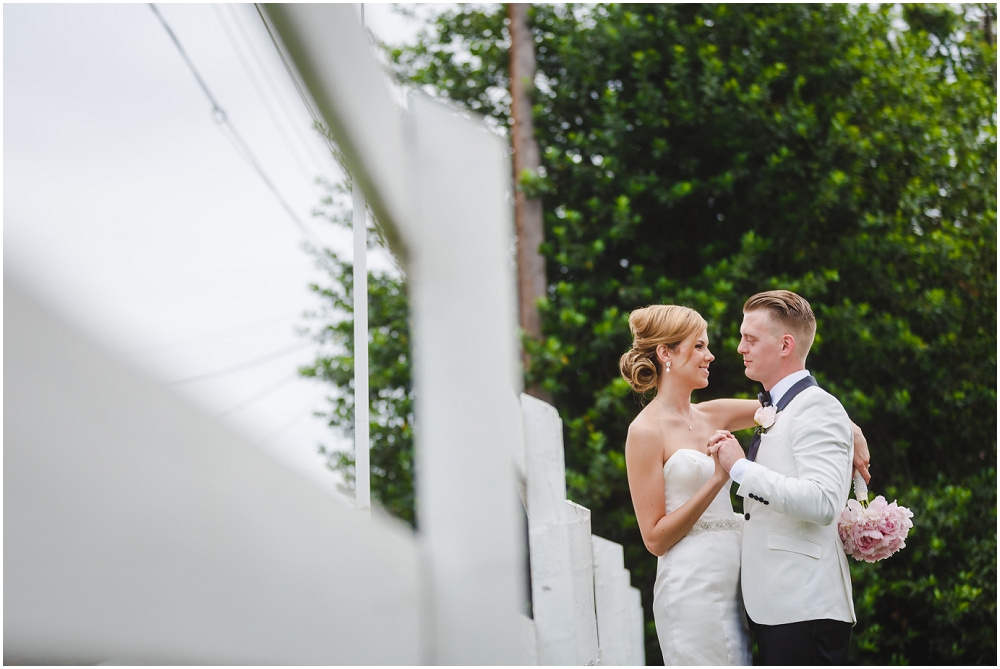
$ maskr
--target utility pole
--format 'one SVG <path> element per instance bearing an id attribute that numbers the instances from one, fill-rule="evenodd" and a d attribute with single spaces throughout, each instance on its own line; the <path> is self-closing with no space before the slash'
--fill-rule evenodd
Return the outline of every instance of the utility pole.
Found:
<path id="1" fill-rule="evenodd" d="M 354 391 L 355 463 L 355 489 L 357 510 L 370 515 L 371 504 L 370 483 L 370 447 L 368 349 L 368 296 L 366 255 L 367 251 L 367 209 L 366 200 L 358 180 L 354 177 L 352 191 L 353 208 L 352 221 L 354 248 L 353 277 L 354 304 Z M 361 21 L 364 26 L 364 3 L 361 7 Z"/>
<path id="2" fill-rule="evenodd" d="M 996 36 L 994 27 L 995 19 L 995 5 L 990 3 L 984 3 L 982 7 L 984 15 L 983 18 L 983 25 L 986 41 L 991 45 L 996 45 Z"/>
<path id="3" fill-rule="evenodd" d="M 534 40 L 528 21 L 529 4 L 511 3 L 507 5 L 510 24 L 510 80 L 514 177 L 517 184 L 526 172 L 531 176 L 537 175 L 540 159 L 538 144 L 534 136 L 531 99 L 536 71 Z M 515 190 L 515 215 L 517 246 L 519 323 L 526 336 L 536 340 L 541 340 L 541 325 L 537 302 L 546 295 L 546 278 L 545 261 L 539 250 L 544 238 L 542 201 L 538 197 L 530 198 L 520 190 Z M 542 399 L 548 399 L 538 388 L 529 388 L 526 392 Z M 522 350 L 522 362 L 527 369 L 529 362 L 528 354 Z"/>
<path id="4" fill-rule="evenodd" d="M 985 3 L 982 5 L 983 15 L 983 28 L 987 43 L 991 46 L 996 46 L 996 41 L 995 23 L 996 19 L 996 5 L 991 3 Z M 995 91 L 997 84 L 997 65 L 994 58 L 987 66 L 991 74 L 992 83 Z"/>

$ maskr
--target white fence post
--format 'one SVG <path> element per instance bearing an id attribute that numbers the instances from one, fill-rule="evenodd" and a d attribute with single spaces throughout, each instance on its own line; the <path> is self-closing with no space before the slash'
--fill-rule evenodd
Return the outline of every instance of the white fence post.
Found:
<path id="1" fill-rule="evenodd" d="M 368 331 L 367 242 L 367 216 L 365 196 L 359 182 L 355 180 L 353 184 L 352 200 L 353 204 L 352 221 L 354 242 L 353 273 L 354 337 L 355 459 L 355 478 L 356 508 L 363 513 L 370 514 L 371 506 L 370 479 L 370 433 L 369 410 Z"/>
<path id="2" fill-rule="evenodd" d="M 523 640 L 523 539 L 518 525 L 512 456 L 523 436 L 518 431 L 516 322 L 507 250 L 513 231 L 511 206 L 506 197 L 512 174 L 504 141 L 488 130 L 484 123 L 419 94 L 412 97 L 407 113 L 392 103 L 386 81 L 371 53 L 371 45 L 351 6 L 317 3 L 313 5 L 272 5 L 267 8 L 288 50 L 396 252 L 406 268 L 413 318 L 413 363 L 416 398 L 416 490 L 419 537 L 425 557 L 428 582 L 427 610 L 424 615 L 427 664 L 515 664 L 528 660 Z"/>
<path id="3" fill-rule="evenodd" d="M 518 433 L 517 402 L 511 380 L 517 364 L 514 313 L 508 306 L 514 298 L 506 252 L 512 229 L 511 212 L 503 190 L 510 171 L 504 143 L 483 125 L 420 94 L 409 102 L 414 125 L 418 201 L 422 219 L 419 235 L 406 241 L 411 252 L 408 275 L 413 317 L 414 384 L 417 391 L 416 473 L 418 526 L 428 556 L 434 602 L 432 639 L 436 650 L 430 661 L 443 664 L 509 664 L 527 661 L 519 642 L 517 614 L 524 609 L 523 537 L 518 522 L 513 456 L 523 435 Z"/>
<path id="4" fill-rule="evenodd" d="M 624 567 L 623 546 L 594 535 L 593 543 L 595 570 L 595 590 L 601 658 L 601 665 L 623 666 L 636 664 L 641 652 L 644 659 L 641 641 L 636 647 L 642 636 L 642 618 L 641 601 L 637 602 L 631 591 L 639 592 L 631 587 L 629 572 Z"/>
<path id="5" fill-rule="evenodd" d="M 593 555 L 590 542 L 590 510 L 566 500 L 565 471 L 561 421 L 554 407 L 522 393 L 521 402 L 524 423 L 529 535 L 531 558 L 533 611 L 538 644 L 538 663 L 544 665 L 594 665 L 599 659 L 593 583 Z"/>
<path id="6" fill-rule="evenodd" d="M 628 590 L 628 605 L 631 616 L 630 629 L 632 635 L 631 642 L 632 659 L 629 664 L 636 666 L 643 666 L 646 664 L 645 649 L 644 618 L 640 591 L 631 585 Z"/>

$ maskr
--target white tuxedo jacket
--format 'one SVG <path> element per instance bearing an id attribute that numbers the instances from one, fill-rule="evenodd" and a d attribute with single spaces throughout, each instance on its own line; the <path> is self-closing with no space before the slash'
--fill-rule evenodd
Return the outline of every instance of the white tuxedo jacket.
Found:
<path id="1" fill-rule="evenodd" d="M 743 532 L 741 580 L 746 612 L 754 622 L 768 626 L 817 619 L 829 619 L 855 623 L 851 579 L 846 555 L 840 542 L 835 519 L 846 506 L 852 477 L 853 436 L 848 415 L 836 398 L 816 386 L 802 390 L 777 416 L 775 424 L 762 436 L 756 460 L 747 467 L 737 494 L 743 497 L 747 520 Z"/>

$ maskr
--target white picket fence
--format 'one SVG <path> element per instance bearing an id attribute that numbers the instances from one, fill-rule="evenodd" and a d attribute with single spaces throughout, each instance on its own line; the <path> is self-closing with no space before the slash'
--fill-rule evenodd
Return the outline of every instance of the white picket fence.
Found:
<path id="1" fill-rule="evenodd" d="M 561 421 L 555 408 L 523 393 L 521 399 L 525 432 L 527 495 L 532 598 L 538 665 L 645 665 L 642 610 L 639 591 L 630 584 L 629 573 L 624 567 L 623 546 L 591 534 L 590 510 L 566 499 L 565 468 Z"/>
<path id="2" fill-rule="evenodd" d="M 368 518 L 338 504 L 218 424 L 110 355 L 38 305 L 30 287 L 4 277 L 4 663 L 317 664 L 643 664 L 642 612 L 618 545 L 591 535 L 589 510 L 567 501 L 561 424 L 554 408 L 518 393 L 520 384 L 512 270 L 508 253 L 513 232 L 510 207 L 511 170 L 506 145 L 479 120 L 420 94 L 403 111 L 393 102 L 356 15 L 345 5 L 280 5 L 267 8 L 275 27 L 406 268 L 413 313 L 414 382 L 417 390 L 416 495 L 420 532 L 415 535 L 382 518 Z M 526 619 L 524 549 L 530 553 L 533 619 Z M 527 507 L 529 545 L 525 548 L 517 504 Z"/>

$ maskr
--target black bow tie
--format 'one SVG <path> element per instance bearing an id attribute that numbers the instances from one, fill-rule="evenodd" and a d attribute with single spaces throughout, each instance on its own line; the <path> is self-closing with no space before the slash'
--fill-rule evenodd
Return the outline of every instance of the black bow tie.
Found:
<path id="1" fill-rule="evenodd" d="M 767 390 L 762 392 L 758 393 L 758 399 L 763 407 L 771 406 L 772 404 L 770 393 Z"/>

